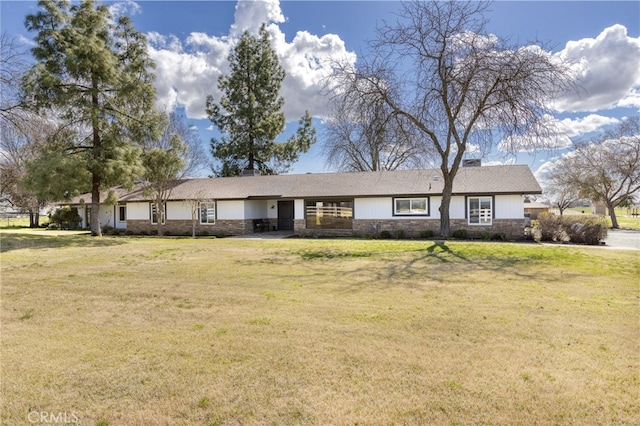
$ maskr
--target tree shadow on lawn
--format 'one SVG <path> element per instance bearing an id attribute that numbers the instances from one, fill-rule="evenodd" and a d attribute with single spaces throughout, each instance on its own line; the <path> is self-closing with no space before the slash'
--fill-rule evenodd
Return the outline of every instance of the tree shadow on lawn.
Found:
<path id="1" fill-rule="evenodd" d="M 447 245 L 445 241 L 435 241 L 431 245 L 419 252 L 423 253 L 405 262 L 392 262 L 385 267 L 378 269 L 374 282 L 368 282 L 366 287 L 374 286 L 385 287 L 392 285 L 398 285 L 398 277 L 404 277 L 404 285 L 412 287 L 412 278 L 418 279 L 428 275 L 432 279 L 437 280 L 439 275 L 443 274 L 450 275 L 467 271 L 488 271 L 497 274 L 507 274 L 526 279 L 540 279 L 541 274 L 539 271 L 525 270 L 518 266 L 523 262 L 527 262 L 527 259 L 521 256 L 506 255 L 504 254 L 491 256 L 490 243 L 478 242 L 478 244 L 487 244 L 486 256 L 482 256 L 475 259 L 466 256 L 460 251 Z M 368 266 L 348 272 L 355 276 L 364 275 L 371 272 Z M 351 291 L 358 291 L 354 287 Z M 420 285 L 416 281 L 416 286 Z"/>
<path id="2" fill-rule="evenodd" d="M 26 249 L 45 249 L 56 248 L 79 247 L 104 247 L 125 244 L 125 240 L 115 238 L 91 237 L 90 233 L 80 234 L 75 233 L 66 235 L 44 235 L 32 233 L 20 233 L 2 232 L 0 235 L 0 253 L 4 253 L 15 250 Z"/>

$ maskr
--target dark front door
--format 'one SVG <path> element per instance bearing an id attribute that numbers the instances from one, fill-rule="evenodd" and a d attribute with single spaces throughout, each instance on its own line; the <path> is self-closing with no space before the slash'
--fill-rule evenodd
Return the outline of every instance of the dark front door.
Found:
<path id="1" fill-rule="evenodd" d="M 294 230 L 294 201 L 292 200 L 290 201 L 278 201 L 278 230 Z"/>

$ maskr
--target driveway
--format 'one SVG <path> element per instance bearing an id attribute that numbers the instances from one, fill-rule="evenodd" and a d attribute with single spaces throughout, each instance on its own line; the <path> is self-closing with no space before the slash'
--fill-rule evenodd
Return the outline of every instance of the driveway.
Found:
<path id="1" fill-rule="evenodd" d="M 607 238 L 605 240 L 607 247 L 616 248 L 633 249 L 640 250 L 640 231 L 609 229 Z"/>

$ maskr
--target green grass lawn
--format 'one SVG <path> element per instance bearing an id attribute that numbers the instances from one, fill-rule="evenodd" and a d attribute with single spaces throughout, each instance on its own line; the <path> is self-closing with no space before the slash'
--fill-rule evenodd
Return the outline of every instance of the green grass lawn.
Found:
<path id="1" fill-rule="evenodd" d="M 637 251 L 527 244 L 417 241 L 315 240 L 300 239 L 268 240 L 103 237 L 38 231 L 15 233 L 1 232 L 2 269 L 1 424 L 28 424 L 34 413 L 64 413 L 85 425 L 350 424 L 638 424 L 640 379 L 640 258 Z"/>

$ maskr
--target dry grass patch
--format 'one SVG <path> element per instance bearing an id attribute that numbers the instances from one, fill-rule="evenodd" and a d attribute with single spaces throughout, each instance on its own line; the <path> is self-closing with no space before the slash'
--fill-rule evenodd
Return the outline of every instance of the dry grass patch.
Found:
<path id="1" fill-rule="evenodd" d="M 82 235 L 55 237 L 3 233 L 2 238 L 2 423 L 26 424 L 30 412 L 74 413 L 83 424 L 119 425 L 232 424 L 632 424 L 638 419 L 639 358 L 640 348 L 638 322 L 640 263 L 637 252 L 493 243 L 320 240 L 253 241 L 229 239 L 92 238 Z"/>

